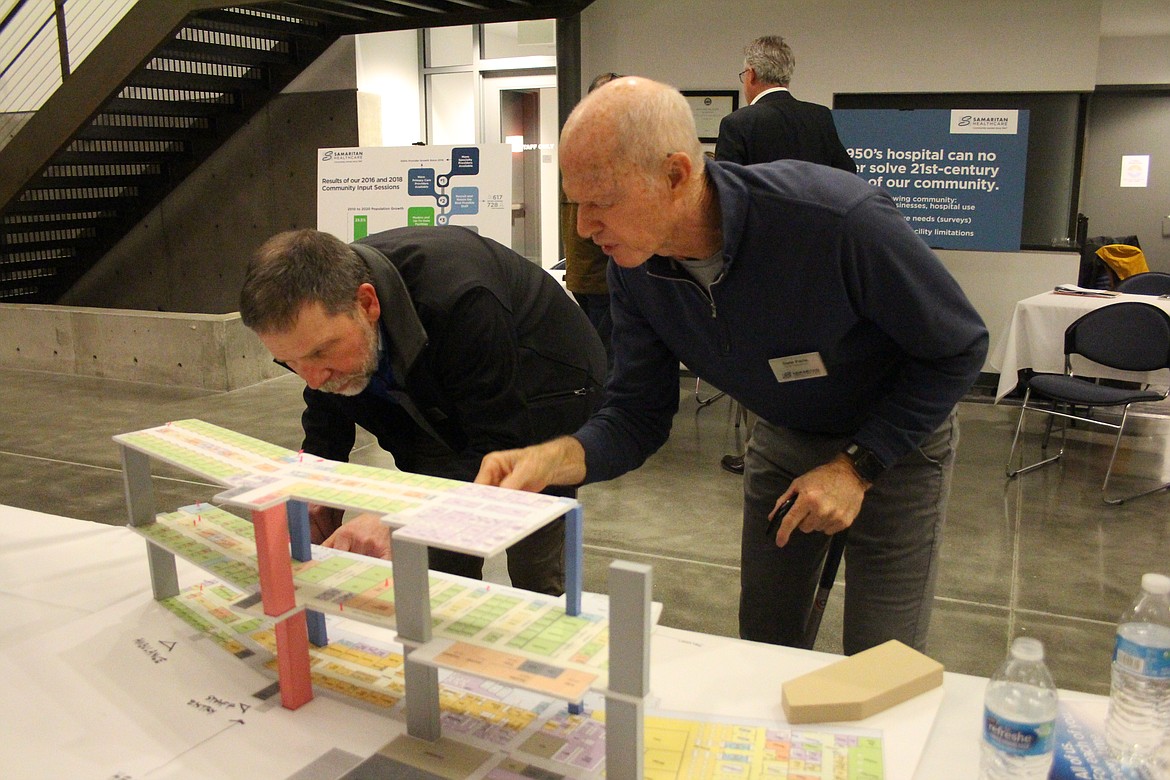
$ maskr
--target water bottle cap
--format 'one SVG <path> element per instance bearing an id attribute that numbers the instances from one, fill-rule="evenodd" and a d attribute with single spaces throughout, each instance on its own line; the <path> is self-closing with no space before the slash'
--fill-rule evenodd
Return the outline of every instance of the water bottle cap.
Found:
<path id="1" fill-rule="evenodd" d="M 1013 642 L 1011 648 L 1011 653 L 1014 658 L 1025 661 L 1042 661 L 1044 658 L 1044 649 L 1040 640 L 1032 637 L 1017 637 Z"/>
<path id="2" fill-rule="evenodd" d="M 1170 592 L 1170 577 L 1161 574 L 1153 573 L 1145 573 L 1142 578 L 1142 589 L 1149 593 L 1160 595 L 1164 595 Z"/>

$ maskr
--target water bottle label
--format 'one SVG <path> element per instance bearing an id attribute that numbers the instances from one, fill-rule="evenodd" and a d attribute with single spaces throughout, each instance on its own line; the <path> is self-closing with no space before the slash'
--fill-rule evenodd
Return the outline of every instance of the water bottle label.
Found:
<path id="1" fill-rule="evenodd" d="M 1170 648 L 1151 647 L 1138 644 L 1121 636 L 1117 636 L 1113 661 L 1127 671 L 1140 676 L 1157 679 L 1170 679 Z"/>
<path id="2" fill-rule="evenodd" d="M 1044 755 L 1054 749 L 1054 721 L 1039 723 L 1021 723 L 1004 718 L 985 708 L 985 718 L 984 736 L 986 741 L 1001 751 L 1010 755 L 1022 757 Z"/>

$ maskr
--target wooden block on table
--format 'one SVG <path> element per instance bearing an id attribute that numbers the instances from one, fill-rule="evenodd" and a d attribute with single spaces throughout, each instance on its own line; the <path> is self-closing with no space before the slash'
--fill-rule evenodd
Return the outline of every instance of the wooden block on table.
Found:
<path id="1" fill-rule="evenodd" d="M 789 723 L 796 724 L 860 720 L 941 685 L 943 678 L 943 665 L 896 640 L 885 643 L 786 682 L 782 686 L 782 704 Z"/>

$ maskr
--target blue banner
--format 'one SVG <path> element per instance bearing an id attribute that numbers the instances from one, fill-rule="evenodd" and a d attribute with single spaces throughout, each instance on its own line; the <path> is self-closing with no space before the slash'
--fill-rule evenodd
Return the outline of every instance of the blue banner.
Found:
<path id="1" fill-rule="evenodd" d="M 1023 110 L 958 110 L 932 109 L 920 110 L 850 109 L 832 111 L 839 136 L 858 166 L 858 175 L 888 192 L 917 234 L 932 248 L 1001 251 L 1019 251 L 1027 154 L 1028 112 Z"/>

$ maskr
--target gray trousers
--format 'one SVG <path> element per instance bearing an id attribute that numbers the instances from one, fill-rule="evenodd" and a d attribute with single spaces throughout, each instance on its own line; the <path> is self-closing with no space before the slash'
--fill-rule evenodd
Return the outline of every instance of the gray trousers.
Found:
<path id="1" fill-rule="evenodd" d="M 845 552 L 846 581 L 843 641 L 845 654 L 854 654 L 893 638 L 924 652 L 937 576 L 938 559 L 958 437 L 958 423 L 954 412 L 921 446 L 888 469 L 866 493 L 859 515 L 850 529 Z M 792 479 L 828 461 L 848 444 L 849 439 L 804 433 L 774 426 L 761 418 L 754 428 L 745 459 L 743 530 L 741 544 L 740 636 L 745 639 L 799 647 L 829 542 L 827 534 L 794 531 L 784 549 L 764 539 L 768 513 Z"/>

